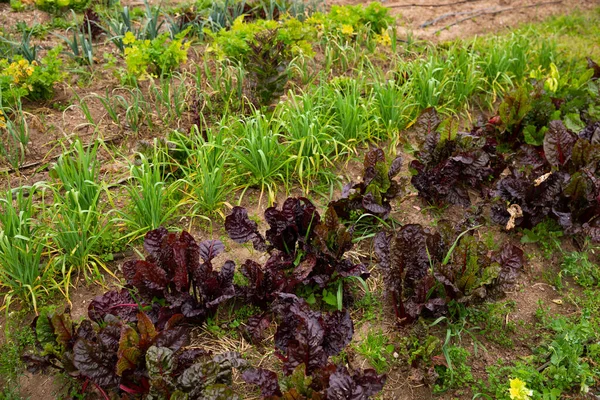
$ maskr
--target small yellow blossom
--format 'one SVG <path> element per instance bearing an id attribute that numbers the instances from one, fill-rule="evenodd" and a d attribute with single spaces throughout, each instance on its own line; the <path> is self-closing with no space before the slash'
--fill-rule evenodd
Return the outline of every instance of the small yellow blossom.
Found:
<path id="1" fill-rule="evenodd" d="M 132 44 L 136 41 L 136 37 L 135 36 L 131 31 L 127 32 L 123 38 L 122 42 L 126 45 Z"/>
<path id="2" fill-rule="evenodd" d="M 354 28 L 350 25 L 343 24 L 341 29 L 341 33 L 345 35 L 349 36 L 354 34 Z"/>
<path id="3" fill-rule="evenodd" d="M 4 116 L 0 115 L 0 129 L 2 129 L 6 128 L 6 120 Z"/>
<path id="4" fill-rule="evenodd" d="M 379 35 L 375 35 L 376 42 L 384 46 L 391 46 L 391 38 L 388 32 L 382 30 L 382 33 Z"/>
<path id="5" fill-rule="evenodd" d="M 529 400 L 534 392 L 526 387 L 526 383 L 518 378 L 510 379 L 510 387 L 509 392 L 511 400 Z"/>

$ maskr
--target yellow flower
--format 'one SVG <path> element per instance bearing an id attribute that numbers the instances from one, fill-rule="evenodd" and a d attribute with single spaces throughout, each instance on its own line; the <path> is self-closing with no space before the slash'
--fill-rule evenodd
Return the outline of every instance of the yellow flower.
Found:
<path id="1" fill-rule="evenodd" d="M 353 26 L 344 24 L 341 29 L 341 33 L 348 36 L 352 35 L 354 32 Z"/>
<path id="2" fill-rule="evenodd" d="M 135 35 L 131 32 L 127 32 L 123 38 L 123 44 L 128 45 L 133 43 L 137 40 L 136 39 Z"/>
<path id="3" fill-rule="evenodd" d="M 6 128 L 6 120 L 4 116 L 0 115 L 0 129 L 5 128 Z"/>
<path id="4" fill-rule="evenodd" d="M 391 46 L 391 38 L 388 32 L 382 30 L 382 33 L 379 35 L 375 35 L 376 42 L 379 44 L 386 46 Z"/>
<path id="5" fill-rule="evenodd" d="M 510 387 L 509 392 L 511 400 L 526 400 L 530 399 L 534 392 L 526 387 L 526 383 L 518 378 L 510 379 Z"/>

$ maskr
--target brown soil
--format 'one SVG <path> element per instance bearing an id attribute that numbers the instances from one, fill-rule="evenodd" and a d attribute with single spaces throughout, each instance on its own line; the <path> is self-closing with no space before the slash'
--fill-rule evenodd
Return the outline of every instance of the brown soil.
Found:
<path id="1" fill-rule="evenodd" d="M 400 0 L 381 2 L 392 10 L 392 14 L 399 16 L 399 33 L 406 35 L 411 34 L 417 39 L 424 39 L 436 41 L 445 41 L 460 38 L 469 38 L 479 35 L 485 35 L 502 31 L 527 23 L 538 22 L 553 15 L 569 13 L 577 9 L 585 10 L 596 7 L 600 4 L 599 0 L 448 0 Z M 332 0 L 327 4 L 368 4 L 370 1 L 344 0 Z"/>

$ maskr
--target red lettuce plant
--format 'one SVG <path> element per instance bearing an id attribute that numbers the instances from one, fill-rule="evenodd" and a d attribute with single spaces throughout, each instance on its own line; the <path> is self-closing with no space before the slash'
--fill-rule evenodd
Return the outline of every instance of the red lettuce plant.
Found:
<path id="1" fill-rule="evenodd" d="M 465 231 L 459 235 L 451 228 L 449 223 L 441 222 L 437 233 L 416 224 L 406 225 L 394 232 L 380 232 L 375 238 L 374 245 L 380 268 L 383 272 L 387 290 L 392 300 L 397 317 L 403 323 L 411 322 L 421 315 L 428 317 L 437 317 L 446 313 L 449 301 L 469 304 L 505 290 L 513 284 L 522 265 L 523 252 L 517 247 L 506 243 L 500 252 L 489 255 L 486 247 Z"/>
<path id="2" fill-rule="evenodd" d="M 496 178 L 504 168 L 504 162 L 502 157 L 496 153 L 496 140 L 487 135 L 487 126 L 477 127 L 470 133 L 458 132 L 456 123 L 451 120 L 447 120 L 442 124 L 430 128 L 420 151 L 416 154 L 416 159 L 410 165 L 415 172 L 410 183 L 418 190 L 419 196 L 431 203 L 440 204 L 448 203 L 468 207 L 471 203 L 468 193 L 468 188 L 482 190 L 488 183 Z"/>
<path id="3" fill-rule="evenodd" d="M 344 186 L 340 200 L 331 201 L 330 205 L 341 219 L 345 221 L 356 221 L 360 215 L 368 213 L 383 219 L 387 218 L 392 209 L 390 202 L 400 194 L 402 185 L 399 181 L 394 179 L 400 171 L 402 166 L 402 159 L 399 155 L 392 162 L 390 166 L 387 165 L 383 149 L 373 149 L 366 154 L 364 160 L 363 181 L 356 184 L 352 182 Z"/>
<path id="4" fill-rule="evenodd" d="M 181 313 L 189 320 L 202 321 L 214 312 L 219 304 L 235 296 L 233 281 L 235 265 L 232 261 L 226 261 L 218 272 L 213 269 L 212 260 L 224 250 L 224 244 L 217 240 L 208 240 L 197 243 L 190 234 L 184 231 L 180 234 L 170 233 L 163 227 L 146 233 L 144 248 L 148 254 L 146 260 L 135 260 L 124 263 L 122 270 L 128 284 L 135 288 L 142 299 L 150 303 L 157 298 L 165 299 L 170 313 Z"/>
<path id="5" fill-rule="evenodd" d="M 321 398 L 330 400 L 367 399 L 382 390 L 385 380 L 385 375 L 378 375 L 371 369 L 351 374 L 347 368 L 330 363 L 329 357 L 339 354 L 351 340 L 353 335 L 353 323 L 347 311 L 338 311 L 328 314 L 313 311 L 305 301 L 291 294 L 281 293 L 273 307 L 280 322 L 275 336 L 276 354 L 283 363 L 283 374 L 292 377 L 291 382 L 297 383 L 283 392 L 276 372 L 264 369 L 249 368 L 241 375 L 245 381 L 259 386 L 263 397 L 268 399 Z"/>
<path id="6" fill-rule="evenodd" d="M 329 206 L 322 220 L 313 204 L 307 198 L 288 198 L 280 210 L 276 206 L 268 208 L 265 212 L 265 219 L 270 227 L 264 235 L 259 232 L 257 223 L 251 220 L 244 208 L 235 207 L 225 221 L 225 228 L 231 239 L 238 243 L 252 243 L 256 250 L 268 252 L 269 257 L 263 265 L 247 259 L 241 267 L 241 273 L 248 279 L 248 285 L 236 287 L 237 294 L 246 301 L 263 309 L 264 313 L 250 318 L 246 327 L 252 341 L 260 341 L 263 332 L 270 324 L 269 307 L 280 293 L 294 293 L 296 289 L 309 285 L 324 288 L 330 283 L 344 277 L 357 276 L 365 279 L 370 275 L 363 264 L 355 264 L 343 255 L 352 248 L 352 231 L 341 224 L 333 208 Z"/>
<path id="7" fill-rule="evenodd" d="M 323 220 L 313 204 L 307 198 L 288 198 L 280 209 L 272 206 L 265 211 L 265 219 L 270 227 L 263 236 L 258 230 L 258 225 L 248 217 L 247 211 L 240 207 L 235 207 L 225 221 L 225 228 L 231 239 L 238 243 L 251 242 L 256 250 L 266 251 L 270 256 L 263 266 L 251 260 L 247 260 L 241 267 L 241 271 L 249 281 L 249 286 L 240 289 L 248 300 L 257 305 L 264 308 L 274 300 L 278 293 L 291 293 L 300 285 L 316 284 L 323 289 L 329 282 L 341 277 L 356 276 L 367 278 L 369 274 L 364 265 L 354 263 L 344 257 L 344 253 L 353 247 L 351 231 L 341 224 L 333 208 L 329 207 Z"/>
<path id="8" fill-rule="evenodd" d="M 182 314 L 172 316 L 160 330 L 144 312 L 137 312 L 135 324 L 107 313 L 100 324 L 87 319 L 75 325 L 68 311 L 64 313 L 49 312 L 41 315 L 34 324 L 38 348 L 37 352 L 27 353 L 22 356 L 30 372 L 44 371 L 50 368 L 64 372 L 83 381 L 84 392 L 90 384 L 105 399 L 113 398 L 117 393 L 121 398 L 136 399 L 149 398 L 170 399 L 193 398 L 220 399 L 240 399 L 231 389 L 232 379 L 232 368 L 246 369 L 248 364 L 236 353 L 225 353 L 212 357 L 201 348 L 185 348 L 189 341 L 189 329 L 178 324 L 183 318 Z"/>
<path id="9" fill-rule="evenodd" d="M 86 386 L 91 383 L 107 399 L 106 391 L 115 393 L 120 391 L 132 394 L 143 394 L 148 392 L 152 386 L 148 378 L 145 363 L 147 353 L 153 346 L 165 349 L 171 352 L 182 368 L 190 365 L 198 355 L 204 353 L 196 349 L 182 349 L 189 341 L 188 329 L 178 324 L 183 316 L 174 314 L 162 329 L 158 329 L 147 314 L 138 311 L 135 325 L 108 313 L 100 324 L 87 319 L 78 324 L 74 323 L 68 310 L 62 313 L 52 311 L 41 315 L 35 320 L 34 325 L 38 348 L 37 352 L 24 354 L 23 359 L 31 372 L 38 372 L 51 368 L 63 371 L 84 381 Z"/>
<path id="10" fill-rule="evenodd" d="M 589 236 L 594 242 L 600 242 L 600 158 L 600 131 L 598 123 L 591 123 L 577 135 L 568 130 L 561 121 L 556 120 L 551 122 L 544 138 L 543 148 L 525 147 L 514 156 L 510 168 L 510 175 L 500 180 L 492 194 L 497 200 L 492 209 L 492 218 L 495 222 L 505 225 L 510 229 L 513 225 L 530 229 L 548 217 L 555 219 L 568 234 L 572 234 Z"/>

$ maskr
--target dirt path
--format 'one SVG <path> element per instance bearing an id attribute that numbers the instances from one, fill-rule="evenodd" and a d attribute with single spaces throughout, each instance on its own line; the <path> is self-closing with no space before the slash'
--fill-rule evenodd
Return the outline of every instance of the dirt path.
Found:
<path id="1" fill-rule="evenodd" d="M 600 0 L 387 0 L 383 4 L 391 8 L 393 14 L 399 16 L 399 33 L 404 34 L 412 32 L 415 38 L 442 41 L 468 37 L 496 32 L 530 22 L 538 22 L 552 15 L 569 13 L 577 9 L 589 9 L 600 6 Z M 331 0 L 327 4 L 368 4 L 370 1 L 342 0 Z M 447 29 L 443 29 L 452 23 L 457 24 Z"/>

